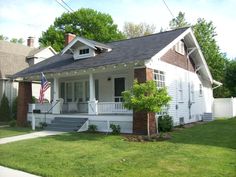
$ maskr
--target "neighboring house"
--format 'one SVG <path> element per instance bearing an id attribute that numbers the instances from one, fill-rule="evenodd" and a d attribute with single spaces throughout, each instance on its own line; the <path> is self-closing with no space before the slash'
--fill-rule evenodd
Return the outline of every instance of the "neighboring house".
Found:
<path id="1" fill-rule="evenodd" d="M 165 110 L 173 119 L 174 125 L 183 124 L 202 120 L 204 117 L 208 118 L 212 117 L 213 92 L 212 85 L 214 84 L 219 85 L 219 82 L 214 81 L 191 28 L 184 28 L 175 30 L 163 32 L 156 34 L 103 44 L 80 37 L 75 37 L 69 34 L 66 39 L 68 43 L 61 53 L 16 74 L 15 77 L 24 79 L 24 81 L 32 81 L 40 79 L 40 72 L 43 72 L 52 84 L 52 99 L 55 101 L 50 105 L 36 105 L 36 108 L 40 108 L 42 112 L 48 110 L 54 105 L 51 114 L 34 114 L 38 121 L 44 121 L 46 118 L 48 123 L 55 119 L 49 127 L 51 129 L 69 130 L 74 129 L 78 130 L 83 124 L 82 129 L 91 124 L 97 125 L 98 131 L 110 131 L 109 124 L 120 124 L 122 132 L 133 133 L 146 133 L 146 122 L 147 114 L 143 112 L 134 113 L 128 110 L 123 107 L 121 93 L 132 86 L 134 79 L 143 82 L 150 80 L 156 81 L 158 88 L 167 87 L 169 95 L 172 97 L 169 107 Z M 22 103 L 22 109 L 18 109 L 18 123 L 26 122 L 27 106 L 27 100 Z M 26 99 L 28 95 L 25 92 L 30 89 L 30 83 L 21 82 L 22 93 L 20 97 Z M 157 118 L 153 113 L 150 118 L 151 132 L 156 132 L 155 122 Z M 73 117 L 80 121 L 77 126 L 75 122 L 73 127 L 68 126 L 68 121 L 75 121 Z M 60 105 L 55 102 L 60 98 L 64 99 L 61 112 Z M 28 120 L 31 120 L 31 113 L 28 113 Z M 62 121 L 67 123 L 63 126 Z"/>
<path id="2" fill-rule="evenodd" d="M 43 48 L 34 48 L 33 45 L 33 38 L 29 37 L 27 41 L 28 46 L 26 46 L 19 44 L 12 43 L 7 41 L 1 41 L 0 39 L 0 98 L 1 100 L 2 96 L 4 92 L 8 98 L 11 104 L 14 99 L 18 93 L 18 82 L 13 81 L 12 76 L 16 73 L 35 64 L 48 58 L 56 54 L 56 53 L 51 47 Z M 39 95 L 40 84 L 33 84 L 32 86 L 34 91 L 33 92 L 33 96 L 38 97 Z M 50 93 L 46 93 L 46 98 L 50 99 Z"/>

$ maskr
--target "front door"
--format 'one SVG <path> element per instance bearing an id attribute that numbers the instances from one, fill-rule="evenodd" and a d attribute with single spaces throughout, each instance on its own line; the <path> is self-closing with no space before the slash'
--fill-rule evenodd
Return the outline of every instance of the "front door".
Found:
<path id="1" fill-rule="evenodd" d="M 124 90 L 125 92 L 125 78 L 123 77 L 119 77 L 121 78 L 115 78 L 114 81 L 114 101 L 117 102 L 122 102 L 123 100 L 122 101 L 122 96 L 121 94 Z"/>

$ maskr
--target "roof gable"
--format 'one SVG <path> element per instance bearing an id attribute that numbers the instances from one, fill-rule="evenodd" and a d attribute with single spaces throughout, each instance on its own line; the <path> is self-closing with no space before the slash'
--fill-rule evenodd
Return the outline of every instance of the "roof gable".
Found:
<path id="1" fill-rule="evenodd" d="M 107 45 L 91 40 L 83 38 L 78 36 L 78 37 L 75 38 L 62 50 L 61 55 L 62 55 L 69 51 L 73 51 L 74 49 L 73 47 L 77 45 L 75 44 L 81 43 L 95 50 L 98 48 L 103 49 L 111 50 L 111 47 Z"/>

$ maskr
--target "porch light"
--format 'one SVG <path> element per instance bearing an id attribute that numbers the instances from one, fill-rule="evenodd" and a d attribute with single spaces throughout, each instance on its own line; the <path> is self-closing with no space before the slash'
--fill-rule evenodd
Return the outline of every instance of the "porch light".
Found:
<path id="1" fill-rule="evenodd" d="M 111 79 L 111 77 L 109 77 L 108 76 L 107 81 L 110 81 Z"/>

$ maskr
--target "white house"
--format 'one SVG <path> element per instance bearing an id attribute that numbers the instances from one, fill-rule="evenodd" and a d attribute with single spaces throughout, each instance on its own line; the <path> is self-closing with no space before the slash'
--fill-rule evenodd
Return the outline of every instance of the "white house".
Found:
<path id="1" fill-rule="evenodd" d="M 25 90 L 30 89 L 30 81 L 40 80 L 40 72 L 44 72 L 47 78 L 52 84 L 52 97 L 53 103 L 45 105 L 29 105 L 28 111 L 27 106 L 28 102 L 22 102 L 24 109 L 19 111 L 18 122 L 26 121 L 26 113 L 28 120 L 31 120 L 32 113 L 32 106 L 40 110 L 46 114 L 33 114 L 36 118 L 37 122 L 46 120 L 49 125 L 48 129 L 55 130 L 79 130 L 86 129 L 87 124 L 92 124 L 97 125 L 99 131 L 110 131 L 109 124 L 120 124 L 122 132 L 135 133 L 146 133 L 147 113 L 142 112 L 134 113 L 128 110 L 123 107 L 121 93 L 132 86 L 134 79 L 144 83 L 147 80 L 156 80 L 158 87 L 167 87 L 169 95 L 173 98 L 167 110 L 168 114 L 173 118 L 174 125 L 199 121 L 205 118 L 212 118 L 213 90 L 213 84 L 219 85 L 219 82 L 214 81 L 191 28 L 182 28 L 176 30 L 168 31 L 146 36 L 112 42 L 105 44 L 100 43 L 80 37 L 75 37 L 59 54 L 20 72 L 15 75 L 16 78 L 21 78 L 21 87 Z M 155 114 L 151 114 L 150 123 L 150 129 L 152 133 L 156 132 L 156 118 Z M 27 97 L 27 94 L 22 93 L 22 98 Z M 73 126 L 67 123 L 72 122 Z M 74 36 L 69 36 L 71 40 Z M 62 101 L 57 104 L 58 100 Z"/>

